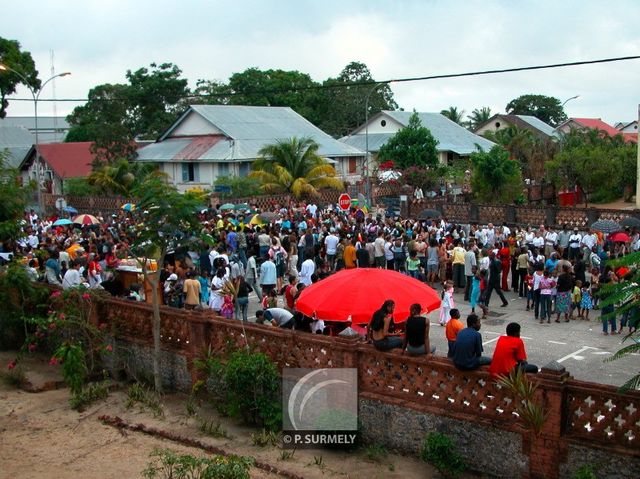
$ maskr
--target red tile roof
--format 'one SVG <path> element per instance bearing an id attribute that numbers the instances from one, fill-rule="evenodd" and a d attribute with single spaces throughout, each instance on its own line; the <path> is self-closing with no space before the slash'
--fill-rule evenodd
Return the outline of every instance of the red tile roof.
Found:
<path id="1" fill-rule="evenodd" d="M 592 129 L 596 129 L 600 131 L 604 131 L 611 136 L 615 136 L 621 134 L 620 131 L 598 118 L 571 118 L 573 121 L 586 128 Z M 637 143 L 637 134 L 622 134 L 623 137 L 626 142 L 630 142 Z"/>
<path id="2" fill-rule="evenodd" d="M 75 143 L 63 143 L 41 144 L 38 147 L 41 156 L 57 175 L 63 179 L 88 176 L 92 172 L 91 164 L 94 158 L 93 154 L 90 150 L 91 142 L 79 142 Z"/>

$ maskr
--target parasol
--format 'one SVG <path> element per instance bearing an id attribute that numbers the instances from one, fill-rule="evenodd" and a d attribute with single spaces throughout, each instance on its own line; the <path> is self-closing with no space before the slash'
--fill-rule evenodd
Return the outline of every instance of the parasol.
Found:
<path id="1" fill-rule="evenodd" d="M 235 209 L 235 205 L 231 203 L 227 203 L 222 205 L 221 205 L 219 209 L 222 211 Z"/>
<path id="2" fill-rule="evenodd" d="M 78 212 L 79 211 L 75 208 L 71 206 L 67 206 L 62 209 L 63 212 L 73 214 L 77 214 Z"/>
<path id="3" fill-rule="evenodd" d="M 311 316 L 315 313 L 319 319 L 335 321 L 348 321 L 350 317 L 353 324 L 367 324 L 375 311 L 379 309 L 385 300 L 390 299 L 396 302 L 394 317 L 396 323 L 404 322 L 409 315 L 409 306 L 418 302 L 424 311 L 432 311 L 440 307 L 441 302 L 439 294 L 429 286 L 415 279 L 392 270 L 368 268 L 358 268 L 341 271 L 304 289 L 296 303 L 296 309 L 306 315 Z"/>
<path id="4" fill-rule="evenodd" d="M 260 219 L 266 222 L 270 222 L 279 217 L 279 214 L 274 212 L 263 212 L 258 215 Z"/>
<path id="5" fill-rule="evenodd" d="M 594 230 L 603 232 L 603 233 L 607 234 L 619 231 L 623 229 L 620 224 L 614 221 L 610 220 L 598 220 L 589 227 Z"/>
<path id="6" fill-rule="evenodd" d="M 53 226 L 63 226 L 72 224 L 74 223 L 70 220 L 66 218 L 62 218 L 57 220 L 53 223 Z"/>
<path id="7" fill-rule="evenodd" d="M 636 227 L 636 228 L 640 227 L 640 219 L 639 219 L 635 217 L 627 217 L 620 221 L 620 225 L 624 227 Z"/>
<path id="8" fill-rule="evenodd" d="M 99 224 L 99 223 L 98 219 L 94 216 L 89 214 L 82 214 L 77 216 L 73 219 L 73 223 L 84 225 L 94 225 Z"/>
<path id="9" fill-rule="evenodd" d="M 613 242 L 620 242 L 625 243 L 630 241 L 630 239 L 629 235 L 622 231 L 611 234 L 608 239 Z"/>
<path id="10" fill-rule="evenodd" d="M 423 220 L 436 219 L 441 218 L 441 214 L 438 210 L 430 209 L 426 209 L 422 211 L 421 211 L 417 218 L 419 220 Z"/>
<path id="11" fill-rule="evenodd" d="M 123 205 L 120 208 L 124 211 L 130 212 L 135 210 L 136 209 L 136 205 L 132 203 L 127 203 Z"/>

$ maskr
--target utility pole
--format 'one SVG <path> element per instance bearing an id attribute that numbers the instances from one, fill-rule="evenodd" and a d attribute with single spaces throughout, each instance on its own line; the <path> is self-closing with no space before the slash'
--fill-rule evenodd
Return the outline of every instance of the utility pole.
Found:
<path id="1" fill-rule="evenodd" d="M 640 209 L 640 128 L 638 128 L 638 132 L 637 155 L 637 171 L 636 192 L 636 209 Z M 638 106 L 638 122 L 640 127 L 640 103 Z"/>

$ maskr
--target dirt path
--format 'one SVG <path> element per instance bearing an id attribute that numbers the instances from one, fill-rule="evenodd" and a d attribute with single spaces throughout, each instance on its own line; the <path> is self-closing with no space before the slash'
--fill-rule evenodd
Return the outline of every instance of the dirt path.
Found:
<path id="1" fill-rule="evenodd" d="M 97 403 L 81 414 L 68 406 L 68 389 L 61 389 L 38 393 L 28 393 L 0 383 L 0 479 L 112 478 L 119 479 L 139 477 L 149 461 L 149 455 L 155 448 L 169 448 L 176 452 L 204 456 L 203 451 L 182 446 L 176 443 L 135 432 L 121 432 L 117 429 L 102 424 L 97 418 L 102 415 L 118 416 L 130 423 L 139 423 L 196 438 L 235 454 L 252 456 L 282 470 L 286 470 L 306 478 L 323 478 L 332 477 L 374 479 L 378 478 L 405 479 L 439 477 L 432 467 L 414 458 L 390 454 L 375 461 L 367 459 L 364 452 L 297 451 L 292 459 L 282 460 L 280 448 L 274 447 L 260 447 L 252 445 L 251 434 L 255 430 L 239 426 L 236 422 L 225 418 L 218 419 L 204 407 L 199 410 L 202 418 L 220 421 L 230 438 L 215 439 L 204 435 L 199 429 L 200 419 L 187 416 L 185 407 L 186 396 L 177 394 L 164 396 L 165 414 L 164 419 L 155 419 L 151 413 L 125 408 L 126 390 L 112 392 L 108 399 Z M 251 473 L 254 478 L 274 478 L 278 476 L 254 468 Z"/>

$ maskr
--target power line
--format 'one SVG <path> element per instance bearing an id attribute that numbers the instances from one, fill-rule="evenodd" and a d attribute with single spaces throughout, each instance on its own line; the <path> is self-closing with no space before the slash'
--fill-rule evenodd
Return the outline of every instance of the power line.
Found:
<path id="1" fill-rule="evenodd" d="M 207 94 L 191 94 L 172 97 L 176 99 L 187 99 L 229 97 L 243 95 L 249 96 L 254 95 L 263 95 L 281 93 L 325 90 L 349 87 L 368 86 L 397 83 L 477 76 L 529 71 L 560 68 L 616 62 L 640 59 L 640 55 L 633 56 L 615 57 L 601 59 L 528 66 L 446 74 L 383 80 L 379 81 L 373 80 L 323 85 L 316 85 L 300 87 L 291 87 L 279 89 L 263 90 L 235 91 Z M 38 101 L 88 102 L 88 98 L 78 99 L 67 98 L 63 99 L 42 99 Z M 91 101 L 129 101 L 122 98 L 95 98 Z M 8 97 L 7 99 L 13 101 L 32 101 L 32 98 L 14 98 Z"/>

